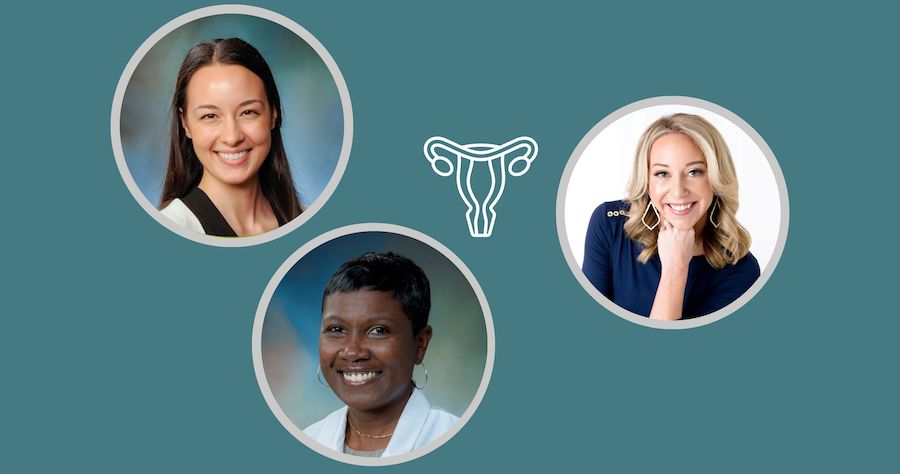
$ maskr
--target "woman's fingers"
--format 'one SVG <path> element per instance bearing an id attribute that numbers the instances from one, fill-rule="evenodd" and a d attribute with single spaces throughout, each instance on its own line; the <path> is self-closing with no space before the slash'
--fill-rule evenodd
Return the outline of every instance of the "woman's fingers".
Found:
<path id="1" fill-rule="evenodd" d="M 657 250 L 664 268 L 686 269 L 689 262 L 693 255 L 694 243 L 694 229 L 678 229 L 671 223 L 666 220 L 661 221 L 657 242 Z"/>

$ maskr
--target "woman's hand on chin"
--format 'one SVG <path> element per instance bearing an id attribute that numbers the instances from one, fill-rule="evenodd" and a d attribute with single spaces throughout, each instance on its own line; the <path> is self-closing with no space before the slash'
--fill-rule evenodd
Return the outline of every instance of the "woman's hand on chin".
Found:
<path id="1" fill-rule="evenodd" d="M 657 250 L 662 265 L 660 282 L 649 317 L 653 319 L 674 320 L 681 319 L 687 276 L 690 262 L 696 250 L 695 232 L 693 228 L 685 230 L 675 229 L 668 221 L 663 221 L 660 226 L 660 230 L 657 241 Z"/>
<path id="2" fill-rule="evenodd" d="M 677 229 L 665 220 L 660 224 L 660 230 L 657 241 L 658 251 L 660 258 L 663 272 L 672 271 L 679 273 L 683 271 L 686 277 L 687 271 L 691 260 L 695 252 L 695 232 L 693 228 L 686 230 Z"/>

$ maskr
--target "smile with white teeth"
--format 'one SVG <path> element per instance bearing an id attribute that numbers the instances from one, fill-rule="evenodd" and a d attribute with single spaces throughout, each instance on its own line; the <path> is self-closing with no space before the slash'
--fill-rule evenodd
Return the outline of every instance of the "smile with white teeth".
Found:
<path id="1" fill-rule="evenodd" d="M 221 152 L 216 152 L 222 159 L 230 161 L 235 161 L 240 159 L 244 157 L 248 152 L 248 150 L 243 150 L 243 151 L 231 153 Z"/>
<path id="2" fill-rule="evenodd" d="M 371 371 L 367 372 L 343 372 L 343 377 L 346 381 L 350 382 L 357 383 L 365 382 L 372 379 L 377 376 L 380 372 Z"/>
<path id="3" fill-rule="evenodd" d="M 682 212 L 690 208 L 695 204 L 693 203 L 688 203 L 686 204 L 669 204 L 669 206 L 673 208 L 676 211 Z"/>

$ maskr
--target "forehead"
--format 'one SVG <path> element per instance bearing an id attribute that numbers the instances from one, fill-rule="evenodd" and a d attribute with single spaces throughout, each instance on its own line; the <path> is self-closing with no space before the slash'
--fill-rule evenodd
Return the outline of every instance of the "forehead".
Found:
<path id="1" fill-rule="evenodd" d="M 690 163 L 698 161 L 706 162 L 705 157 L 700 149 L 690 137 L 682 133 L 668 133 L 658 138 L 653 144 L 650 150 L 649 157 L 650 166 L 656 164 L 677 165 Z"/>
<path id="2" fill-rule="evenodd" d="M 323 318 L 335 317 L 347 320 L 368 320 L 377 318 L 395 320 L 397 324 L 411 324 L 399 303 L 395 300 L 393 292 L 365 290 L 341 292 L 334 293 L 326 297 L 323 307 Z"/>
<path id="3" fill-rule="evenodd" d="M 212 64 L 198 69 L 189 80 L 186 91 L 186 103 L 200 105 L 210 103 L 214 106 L 218 103 L 229 104 L 233 102 L 238 103 L 251 99 L 257 99 L 265 101 L 265 88 L 261 79 L 250 70 L 240 65 Z"/>

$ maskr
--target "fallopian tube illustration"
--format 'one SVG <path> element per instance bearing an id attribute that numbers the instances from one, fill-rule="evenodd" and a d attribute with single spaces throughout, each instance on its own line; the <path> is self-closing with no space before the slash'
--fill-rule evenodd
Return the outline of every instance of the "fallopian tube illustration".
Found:
<path id="1" fill-rule="evenodd" d="M 471 237 L 491 237 L 496 217 L 495 206 L 504 192 L 507 172 L 514 178 L 525 174 L 529 169 L 538 152 L 538 145 L 532 138 L 523 136 L 499 145 L 481 143 L 461 145 L 449 139 L 436 136 L 427 140 L 424 145 L 424 154 L 437 174 L 446 178 L 455 172 L 457 189 L 467 208 L 466 217 Z M 486 193 L 473 189 L 473 175 L 484 173 L 489 171 L 490 183 Z"/>

